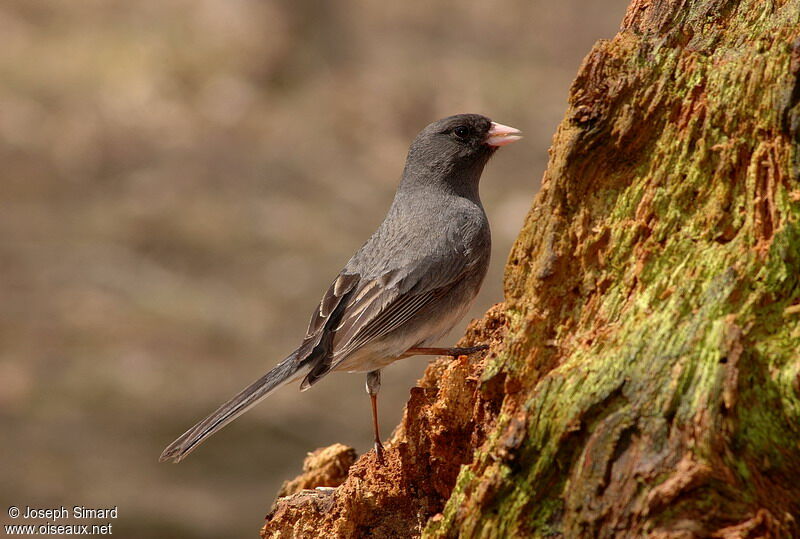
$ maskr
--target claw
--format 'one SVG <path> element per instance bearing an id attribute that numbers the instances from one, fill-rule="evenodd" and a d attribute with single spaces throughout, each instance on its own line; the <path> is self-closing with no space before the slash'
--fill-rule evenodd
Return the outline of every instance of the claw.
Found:
<path id="1" fill-rule="evenodd" d="M 435 355 L 457 357 L 463 355 L 471 355 L 475 353 L 489 349 L 489 345 L 483 344 L 477 346 L 461 348 L 456 347 L 452 348 L 443 348 L 417 347 L 409 349 L 402 357 L 406 357 L 416 355 Z"/>
<path id="2" fill-rule="evenodd" d="M 384 448 L 381 442 L 380 441 L 376 441 L 374 445 L 374 447 L 379 464 L 384 465 L 385 465 L 384 456 Z"/>
<path id="3" fill-rule="evenodd" d="M 471 347 L 461 348 L 456 348 L 450 349 L 450 353 L 445 355 L 450 355 L 453 357 L 457 357 L 461 355 L 471 355 L 475 353 L 489 349 L 489 346 L 485 344 Z"/>

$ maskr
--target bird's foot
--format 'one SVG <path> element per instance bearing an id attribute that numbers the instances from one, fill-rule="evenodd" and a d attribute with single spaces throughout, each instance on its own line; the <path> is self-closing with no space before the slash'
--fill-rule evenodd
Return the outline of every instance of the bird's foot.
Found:
<path id="1" fill-rule="evenodd" d="M 489 349 L 489 345 L 484 344 L 470 347 L 460 348 L 451 348 L 447 350 L 449 351 L 446 355 L 450 355 L 456 357 L 463 355 L 467 355 L 468 356 L 479 352 L 484 351 Z"/>
<path id="2" fill-rule="evenodd" d="M 379 440 L 376 440 L 374 446 L 374 447 L 379 464 L 383 465 L 385 464 L 384 457 L 384 448 L 382 444 Z"/>
<path id="3" fill-rule="evenodd" d="M 469 355 L 486 350 L 490 347 L 486 344 L 470 347 L 465 347 L 461 348 L 457 347 L 449 348 L 411 348 L 406 352 L 405 356 L 418 355 L 442 355 L 454 357 L 465 355 Z"/>

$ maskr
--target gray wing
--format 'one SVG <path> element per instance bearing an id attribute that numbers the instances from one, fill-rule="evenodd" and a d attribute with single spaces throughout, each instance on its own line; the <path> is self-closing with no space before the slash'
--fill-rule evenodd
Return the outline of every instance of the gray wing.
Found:
<path id="1" fill-rule="evenodd" d="M 430 224 L 411 227 L 403 225 L 408 219 L 393 218 L 392 211 L 369 240 L 351 259 L 326 294 L 311 321 L 306 338 L 313 350 L 304 365 L 310 369 L 301 386 L 305 390 L 358 349 L 394 331 L 413 318 L 422 310 L 468 279 L 473 279 L 477 273 L 485 273 L 488 262 L 491 242 L 489 230 L 482 208 L 474 203 L 448 199 L 437 203 L 432 221 L 427 209 L 417 209 L 425 214 L 417 221 Z"/>
<path id="2" fill-rule="evenodd" d="M 343 358 L 372 341 L 390 333 L 411 319 L 422 309 L 446 294 L 461 282 L 469 273 L 471 266 L 436 257 L 428 257 L 414 263 L 413 267 L 405 267 L 388 271 L 374 279 L 362 279 L 345 293 L 344 302 L 333 299 L 339 297 L 334 290 L 339 279 L 332 285 L 312 319 L 306 340 L 316 341 L 317 350 L 321 342 L 327 344 L 325 354 L 315 354 L 311 368 L 301 385 L 302 390 L 307 389 L 331 370 Z M 338 313 L 336 322 L 322 316 L 323 312 Z M 335 307 L 322 309 L 326 303 L 336 303 Z M 325 335 L 313 335 L 317 331 Z"/>

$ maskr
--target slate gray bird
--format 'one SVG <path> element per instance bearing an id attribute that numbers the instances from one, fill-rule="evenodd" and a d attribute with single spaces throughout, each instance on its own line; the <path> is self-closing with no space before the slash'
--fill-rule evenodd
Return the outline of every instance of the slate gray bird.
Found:
<path id="1" fill-rule="evenodd" d="M 489 265 L 491 240 L 489 224 L 479 197 L 479 180 L 486 163 L 498 148 L 521 138 L 519 130 L 493 122 L 478 114 L 461 114 L 434 122 L 421 131 L 410 146 L 402 179 L 387 215 L 377 230 L 349 261 L 330 286 L 313 314 L 306 334 L 299 347 L 270 371 L 187 431 L 164 450 L 159 460 L 181 461 L 202 442 L 284 384 L 301 379 L 300 389 L 305 390 L 332 371 L 367 372 L 367 391 L 371 398 L 376 452 L 382 460 L 382 447 L 377 425 L 377 401 L 381 369 L 401 358 L 419 354 L 462 355 L 483 348 L 461 349 L 428 348 L 461 320 L 477 295 Z"/>

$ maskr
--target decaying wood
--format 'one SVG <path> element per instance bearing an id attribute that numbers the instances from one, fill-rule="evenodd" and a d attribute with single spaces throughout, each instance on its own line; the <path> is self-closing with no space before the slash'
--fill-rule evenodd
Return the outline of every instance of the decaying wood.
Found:
<path id="1" fill-rule="evenodd" d="M 283 498 L 262 532 L 266 537 L 302 535 L 474 537 L 786 537 L 800 535 L 800 0 L 633 0 L 617 37 L 593 47 L 571 88 L 568 113 L 555 136 L 543 185 L 508 261 L 505 280 L 506 300 L 472 328 L 463 346 L 489 341 L 491 348 L 483 358 L 436 361 L 412 393 L 402 423 L 387 446 L 388 465 L 381 469 L 369 454 L 356 461 L 343 485 L 309 500 Z"/>
<path id="2" fill-rule="evenodd" d="M 408 537 L 420 534 L 431 516 L 441 512 L 453 488 L 461 467 L 471 461 L 475 447 L 481 446 L 492 429 L 504 397 L 502 383 L 481 384 L 480 375 L 485 364 L 493 358 L 501 347 L 506 322 L 502 306 L 496 306 L 481 320 L 471 326 L 461 344 L 465 346 L 481 343 L 491 344 L 495 351 L 481 356 L 462 356 L 457 359 L 441 359 L 431 364 L 417 387 L 413 388 L 401 424 L 385 447 L 384 465 L 379 464 L 374 451 L 364 455 L 351 467 L 344 483 L 334 490 L 304 491 L 277 501 L 262 532 L 262 537 L 358 537 L 370 534 L 375 537 Z M 311 489 L 319 485 L 306 481 L 302 488 Z M 303 476 L 309 477 L 310 468 Z"/>
<path id="3" fill-rule="evenodd" d="M 357 458 L 356 452 L 353 448 L 337 443 L 325 448 L 320 449 L 308 454 L 303 464 L 303 474 L 290 481 L 284 482 L 277 497 L 286 497 L 302 491 L 320 487 L 333 488 L 340 486 L 346 479 L 350 468 Z"/>

